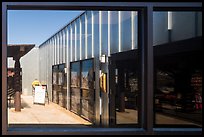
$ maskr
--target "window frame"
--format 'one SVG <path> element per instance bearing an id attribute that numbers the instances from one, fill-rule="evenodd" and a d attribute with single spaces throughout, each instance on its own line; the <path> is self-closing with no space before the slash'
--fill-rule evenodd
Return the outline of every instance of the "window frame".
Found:
<path id="1" fill-rule="evenodd" d="M 124 3 L 118 2 L 57 2 L 3 2 L 2 5 L 2 134 L 7 135 L 25 134 L 23 135 L 31 134 L 35 135 L 58 134 L 79 135 L 92 134 L 94 135 L 99 134 L 116 135 L 123 134 L 127 135 L 140 134 L 202 134 L 202 128 L 153 128 L 153 121 L 154 118 L 153 113 L 153 69 L 153 11 L 156 10 L 200 10 L 201 12 L 202 6 L 202 2 L 128 2 Z M 26 125 L 15 127 L 8 127 L 7 100 L 7 59 L 7 10 L 90 10 L 137 10 L 140 12 L 138 20 L 139 29 L 138 32 L 138 45 L 140 45 L 142 54 L 141 59 L 142 78 L 141 85 L 142 99 L 141 106 L 142 104 L 141 113 L 144 114 L 141 118 L 141 128 L 75 128 L 62 127 L 55 125 L 50 125 L 49 128 L 46 126 L 39 127 L 27 126 Z"/>

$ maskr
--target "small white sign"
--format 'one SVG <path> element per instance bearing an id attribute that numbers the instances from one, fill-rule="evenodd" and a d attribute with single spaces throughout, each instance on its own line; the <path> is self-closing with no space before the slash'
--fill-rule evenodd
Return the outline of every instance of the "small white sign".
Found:
<path id="1" fill-rule="evenodd" d="M 35 88 L 34 99 L 34 103 L 46 104 L 45 103 L 45 93 L 46 87 L 42 86 L 36 86 Z"/>

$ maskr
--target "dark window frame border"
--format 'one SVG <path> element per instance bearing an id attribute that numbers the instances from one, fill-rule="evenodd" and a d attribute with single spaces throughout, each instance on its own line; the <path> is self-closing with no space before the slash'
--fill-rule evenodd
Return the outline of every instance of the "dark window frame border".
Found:
<path id="1" fill-rule="evenodd" d="M 169 9 L 178 10 L 184 9 L 185 10 L 202 10 L 202 2 L 126 2 L 124 3 L 118 2 L 56 2 L 4 2 L 2 4 L 2 134 L 6 135 L 19 134 L 38 134 L 42 135 L 51 134 L 60 134 L 77 135 L 94 134 L 92 135 L 103 134 L 111 135 L 122 134 L 130 135 L 137 134 L 188 134 L 202 134 L 202 128 L 192 128 L 188 129 L 184 128 L 153 128 L 153 105 L 149 105 L 153 103 L 153 45 L 152 47 L 153 39 L 153 10 L 161 9 L 164 10 L 164 9 L 169 10 Z M 18 127 L 8 128 L 7 113 L 7 100 L 6 96 L 7 84 L 7 79 L 6 75 L 7 69 L 7 10 L 89 10 L 87 9 L 96 10 L 141 10 L 141 15 L 138 20 L 140 25 L 138 45 L 141 45 L 142 57 L 141 59 L 142 63 L 142 79 L 141 83 L 142 93 L 142 106 L 141 113 L 144 114 L 141 118 L 141 124 L 142 128 L 70 128 L 62 127 L 62 128 L 55 126 L 48 128 L 49 127 L 42 128 L 44 127 Z"/>

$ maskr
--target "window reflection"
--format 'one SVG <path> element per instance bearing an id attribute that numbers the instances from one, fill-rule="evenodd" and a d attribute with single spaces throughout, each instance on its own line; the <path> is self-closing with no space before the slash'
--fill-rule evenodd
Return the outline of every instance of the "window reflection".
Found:
<path id="1" fill-rule="evenodd" d="M 131 11 L 122 11 L 121 14 L 121 23 L 120 21 L 121 25 L 121 44 L 122 48 L 121 46 L 122 51 L 132 50 L 130 49 L 132 48 L 131 41 L 131 37 L 132 39 L 131 34 Z"/>
<path id="2" fill-rule="evenodd" d="M 139 81 L 139 77 L 138 58 L 137 56 L 138 54 L 136 50 L 135 50 L 133 51 L 126 52 L 129 56 L 124 57 L 124 60 L 117 60 L 119 54 L 112 54 L 112 58 L 111 62 L 116 65 L 114 65 L 110 68 L 112 73 L 109 75 L 113 74 L 113 77 L 111 77 L 112 84 L 111 91 L 113 92 L 111 96 L 110 95 L 111 100 L 110 104 L 111 104 L 110 108 L 111 118 L 111 125 L 114 127 L 135 127 L 139 126 L 139 120 L 140 102 L 140 96 Z M 127 58 L 131 58 L 132 59 L 127 59 Z M 136 60 L 134 59 L 137 58 Z"/>
<path id="3" fill-rule="evenodd" d="M 91 60 L 87 60 L 82 62 L 81 81 L 82 97 L 82 115 L 86 116 L 84 117 L 86 118 L 90 120 L 90 121 L 94 121 L 94 84 L 93 65 L 93 61 Z"/>
<path id="4" fill-rule="evenodd" d="M 154 109 L 155 111 L 155 122 L 156 126 L 172 126 L 179 125 L 180 127 L 189 126 L 195 126 L 202 127 L 202 62 L 202 36 L 198 36 L 197 33 L 191 32 L 193 31 L 197 32 L 198 24 L 199 19 L 198 15 L 202 15 L 195 12 L 172 12 L 172 28 L 168 34 L 169 40 L 159 45 L 154 45 L 154 53 L 155 87 L 154 97 L 155 105 Z M 154 24 L 154 34 L 158 36 L 164 33 L 158 33 L 159 24 Z M 158 15 L 167 16 L 166 12 L 158 12 L 161 14 L 154 12 Z M 163 28 L 167 27 L 167 25 L 163 24 Z"/>
<path id="5" fill-rule="evenodd" d="M 85 14 L 84 14 L 80 17 L 81 21 L 81 55 L 82 59 L 85 59 Z"/>
<path id="6" fill-rule="evenodd" d="M 116 90 L 116 124 L 137 124 L 138 122 L 138 106 L 137 102 L 139 90 L 138 92 L 138 79 L 137 72 L 133 69 L 129 68 L 123 69 L 119 68 L 118 82 Z"/>
<path id="7" fill-rule="evenodd" d="M 87 17 L 86 15 L 87 19 L 87 36 L 86 34 L 87 40 L 87 58 L 91 58 L 92 56 L 92 36 L 93 38 L 92 34 L 93 36 L 92 31 L 92 15 L 91 11 L 87 11 L 87 15 L 86 13 Z"/>
<path id="8" fill-rule="evenodd" d="M 73 62 L 75 63 L 71 63 L 71 95 L 70 93 L 71 97 L 71 110 L 76 113 L 79 114 L 80 114 L 80 62 Z"/>
<path id="9" fill-rule="evenodd" d="M 52 68 L 52 81 L 53 79 L 52 84 L 52 99 L 54 103 L 58 104 L 62 107 L 67 108 L 67 93 L 66 89 L 67 85 L 66 80 L 67 77 L 64 70 L 65 68 L 65 64 L 60 64 L 58 65 L 54 65 Z"/>
<path id="10" fill-rule="evenodd" d="M 75 62 L 71 63 L 71 110 L 80 116 L 90 121 L 90 122 L 94 122 L 95 118 L 94 111 L 95 92 L 94 87 L 94 77 L 93 64 L 93 60 L 91 59 L 87 60 L 84 60 L 79 62 Z"/>

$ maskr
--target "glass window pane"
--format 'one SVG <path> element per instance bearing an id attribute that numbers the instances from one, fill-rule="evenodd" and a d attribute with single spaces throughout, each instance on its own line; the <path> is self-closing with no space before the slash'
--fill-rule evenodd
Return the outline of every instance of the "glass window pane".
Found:
<path id="1" fill-rule="evenodd" d="M 176 126 L 182 127 L 189 126 L 202 127 L 202 66 L 202 36 L 196 35 L 197 25 L 199 20 L 195 16 L 197 15 L 196 12 L 172 12 L 172 28 L 169 28 L 168 38 L 168 42 L 154 46 L 154 61 L 155 79 L 154 90 L 155 104 L 154 108 L 155 112 L 155 122 L 156 126 Z M 157 23 L 162 25 L 154 25 L 154 27 L 162 27 L 160 28 L 154 28 L 154 35 L 163 35 L 162 32 L 166 33 L 164 29 L 167 29 L 167 23 L 165 28 L 163 24 L 158 21 L 164 22 L 158 18 L 170 18 L 167 11 L 162 12 L 154 12 L 154 16 L 153 20 L 158 19 Z M 163 39 L 165 37 L 161 37 L 155 36 L 160 42 L 159 38 Z"/>
<path id="2" fill-rule="evenodd" d="M 65 65 L 66 64 L 62 64 L 58 65 L 58 83 L 55 87 L 57 91 L 56 97 L 54 98 L 57 98 L 57 104 L 60 104 L 58 105 L 64 108 L 67 108 L 67 97 L 66 84 L 67 86 L 66 81 L 66 75 L 64 71 Z"/>
<path id="3" fill-rule="evenodd" d="M 82 115 L 87 119 L 93 122 L 94 120 L 94 95 L 95 97 L 94 90 L 94 83 L 93 66 L 93 60 L 87 60 L 82 62 L 81 79 L 82 98 Z"/>
<path id="4" fill-rule="evenodd" d="M 80 114 L 80 62 L 73 62 L 75 63 L 71 63 L 71 85 L 70 83 L 71 91 L 70 95 L 71 97 L 71 110 L 78 114 Z"/>
<path id="5" fill-rule="evenodd" d="M 58 100 L 57 95 L 57 90 L 56 86 L 57 88 L 58 78 L 58 66 L 53 66 L 52 71 L 52 85 L 53 83 L 52 92 L 52 100 L 54 103 L 58 103 L 58 101 L 57 98 Z"/>
<path id="6" fill-rule="evenodd" d="M 110 96 L 110 110 L 111 118 L 110 116 L 111 121 L 110 125 L 114 127 L 137 127 L 139 123 L 139 111 L 141 110 L 140 101 L 140 90 L 138 82 L 139 80 L 139 67 L 138 59 L 137 55 L 138 55 L 137 51 L 127 51 L 125 56 L 124 57 L 119 59 L 120 55 L 124 53 L 112 54 L 113 60 L 111 60 L 112 64 L 115 64 L 110 68 L 111 74 L 112 74 L 110 78 L 111 82 L 111 90 L 113 94 L 111 95 Z M 119 58 L 115 60 L 114 59 L 114 58 Z M 131 64 L 136 64 L 134 65 Z"/>
<path id="7" fill-rule="evenodd" d="M 136 69 L 137 68 L 126 67 L 125 69 L 121 68 L 118 69 L 118 75 L 120 75 L 118 81 L 118 88 L 120 88 L 118 96 L 116 103 L 117 104 L 116 111 L 116 119 L 117 119 L 116 123 L 119 124 L 134 124 L 138 123 L 138 112 L 137 103 L 138 89 L 138 82 L 137 84 L 138 79 L 138 75 Z M 121 113 L 124 112 L 129 113 L 129 115 L 127 114 Z M 123 100 L 124 102 L 124 107 L 123 106 Z M 125 117 L 124 119 L 121 117 Z M 121 98 L 125 97 L 124 98 L 124 99 Z M 124 93 L 123 91 L 124 89 Z M 124 109 L 123 111 L 123 107 Z"/>
<path id="8" fill-rule="evenodd" d="M 80 75 L 80 63 L 78 62 L 73 62 L 75 63 L 71 63 L 71 87 L 80 87 L 80 83 L 79 79 Z"/>

